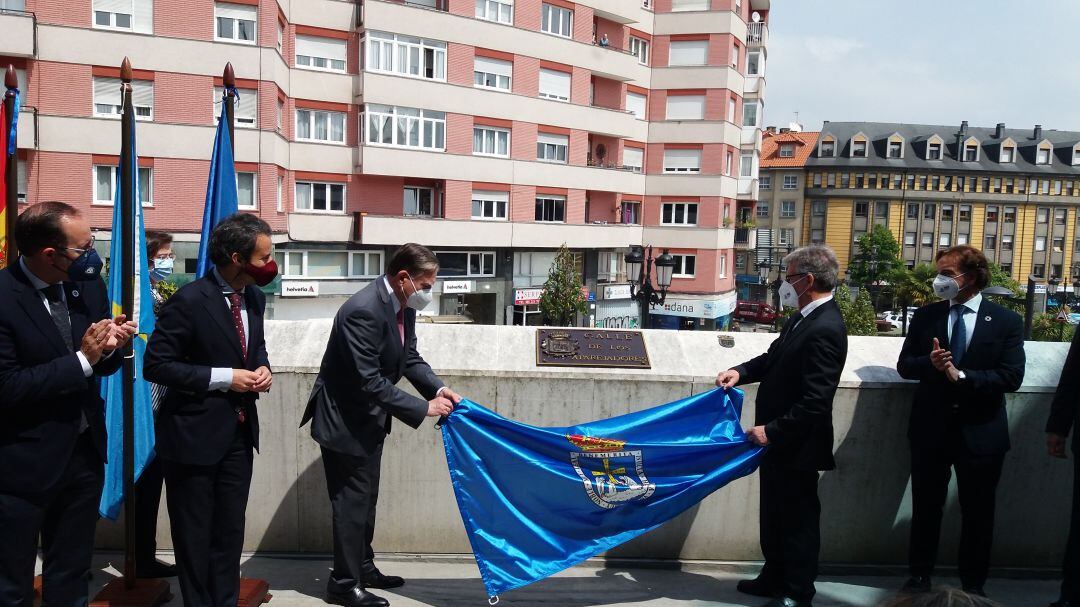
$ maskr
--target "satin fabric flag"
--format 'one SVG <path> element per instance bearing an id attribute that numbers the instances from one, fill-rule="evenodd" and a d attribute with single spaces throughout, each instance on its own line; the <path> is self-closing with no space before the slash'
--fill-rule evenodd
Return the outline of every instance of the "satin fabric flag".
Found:
<path id="1" fill-rule="evenodd" d="M 226 105 L 223 101 L 213 146 L 212 153 L 196 269 L 196 277 L 200 278 L 209 272 L 213 264 L 209 257 L 208 246 L 213 228 L 223 219 L 238 212 L 238 202 L 236 176 L 233 153 L 226 114 Z"/>
<path id="2" fill-rule="evenodd" d="M 133 318 L 137 323 L 139 332 L 133 340 L 135 371 L 133 414 L 135 478 L 137 480 L 154 455 L 155 439 L 151 386 L 143 376 L 143 364 L 148 338 L 156 325 L 149 276 L 145 234 L 138 176 L 138 163 L 135 142 L 132 141 L 132 166 L 125 170 L 120 169 L 115 191 L 108 289 L 113 317 L 122 314 L 122 261 L 124 254 L 124 235 L 121 218 L 121 179 L 131 179 L 134 196 L 135 230 L 135 281 Z M 120 512 L 124 496 L 123 451 L 123 373 L 118 372 L 101 379 L 101 394 L 106 403 L 107 453 L 104 484 L 99 507 L 100 516 L 115 521 Z M 133 141 L 136 133 L 132 127 Z"/>
<path id="3" fill-rule="evenodd" d="M 2 95 L 0 95 L 0 269 L 5 268 L 7 264 L 8 252 L 6 226 L 6 183 L 7 145 L 8 133 L 5 127 L 6 123 L 6 110 L 5 105 L 2 101 Z"/>
<path id="4" fill-rule="evenodd" d="M 552 575 L 659 526 L 694 505 L 724 485 L 755 470 L 764 449 L 749 442 L 740 425 L 742 391 L 717 389 L 671 403 L 622 416 L 569 427 L 536 427 L 509 420 L 465 398 L 443 422 L 442 431 L 451 481 L 482 579 L 491 598 Z"/>

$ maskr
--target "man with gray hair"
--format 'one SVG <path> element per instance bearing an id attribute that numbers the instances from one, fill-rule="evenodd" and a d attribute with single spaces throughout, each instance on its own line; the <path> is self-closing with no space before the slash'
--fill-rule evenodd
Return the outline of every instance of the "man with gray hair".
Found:
<path id="1" fill-rule="evenodd" d="M 818 573 L 820 504 L 817 493 L 818 471 L 835 469 L 833 455 L 832 403 L 847 353 L 847 330 L 832 294 L 837 282 L 839 264 L 833 252 L 823 245 L 798 248 L 784 259 L 787 274 L 779 290 L 782 305 L 797 308 L 767 352 L 731 369 L 718 373 L 716 385 L 725 388 L 760 382 L 756 398 L 756 423 L 746 433 L 750 442 L 768 447 L 760 467 L 760 544 L 766 562 L 757 579 L 739 581 L 739 592 L 772 598 L 767 607 L 809 607 L 815 592 L 814 581 Z"/>

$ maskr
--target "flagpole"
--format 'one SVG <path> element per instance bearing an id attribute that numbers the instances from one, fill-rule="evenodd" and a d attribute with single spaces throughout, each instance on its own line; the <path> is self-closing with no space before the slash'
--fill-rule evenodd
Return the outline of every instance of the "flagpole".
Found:
<path id="1" fill-rule="evenodd" d="M 236 99 L 235 88 L 235 76 L 234 69 L 231 62 L 227 62 L 223 74 L 224 99 L 229 137 L 235 165 L 235 103 Z"/>
<path id="2" fill-rule="evenodd" d="M 120 166 L 118 176 L 121 192 L 120 200 L 123 250 L 121 267 L 122 277 L 122 312 L 129 320 L 134 319 L 135 253 L 135 180 L 130 171 L 138 171 L 134 164 L 133 136 L 135 115 L 132 100 L 132 69 L 129 59 L 125 57 L 121 67 L 122 111 Z M 123 347 L 123 466 L 125 533 L 125 558 L 124 575 L 126 589 L 134 589 L 136 579 L 135 549 L 136 519 L 134 488 L 134 398 L 135 366 L 133 340 Z"/>
<path id="3" fill-rule="evenodd" d="M 18 254 L 17 248 L 14 238 L 14 232 L 18 211 L 18 198 L 17 148 L 15 153 L 9 156 L 4 177 L 6 186 L 5 209 L 6 258 L 9 265 L 13 263 Z M 5 92 L 3 101 L 5 108 L 5 122 L 0 127 L 10 133 L 11 124 L 15 116 L 15 91 L 18 87 L 18 81 L 14 66 L 9 63 L 5 76 Z M 7 150 L 0 150 L 0 153 L 7 154 Z M 13 144 L 15 140 L 11 140 L 8 144 Z"/>

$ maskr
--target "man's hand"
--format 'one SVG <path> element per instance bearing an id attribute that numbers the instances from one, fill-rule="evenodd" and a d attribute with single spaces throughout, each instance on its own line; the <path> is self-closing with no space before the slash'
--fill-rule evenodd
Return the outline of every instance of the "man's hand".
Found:
<path id="1" fill-rule="evenodd" d="M 718 374 L 715 381 L 715 386 L 727 389 L 735 386 L 738 382 L 740 378 L 740 373 L 733 369 L 729 369 Z"/>
<path id="2" fill-rule="evenodd" d="M 260 378 L 257 372 L 251 371 L 244 369 L 233 369 L 232 382 L 230 386 L 231 391 L 243 393 L 253 391 Z"/>
<path id="3" fill-rule="evenodd" d="M 110 331 L 110 335 L 104 348 L 104 352 L 108 353 L 126 346 L 131 340 L 137 332 L 137 324 L 133 321 L 127 321 L 125 315 L 120 315 L 113 319 L 109 325 Z"/>
<path id="4" fill-rule="evenodd" d="M 959 380 L 959 370 L 955 367 L 951 361 L 946 363 L 944 370 L 943 370 L 948 380 L 953 383 L 957 383 Z"/>
<path id="5" fill-rule="evenodd" d="M 80 351 L 85 357 L 88 363 L 92 366 L 98 363 L 112 333 L 112 321 L 109 319 L 104 319 L 90 325 L 81 340 Z"/>
<path id="6" fill-rule="evenodd" d="M 1047 440 L 1048 452 L 1050 456 L 1063 459 L 1066 458 L 1066 437 L 1055 433 L 1047 433 Z"/>
<path id="7" fill-rule="evenodd" d="M 268 367 L 264 366 L 261 366 L 254 371 L 256 378 L 256 383 L 252 386 L 251 391 L 258 392 L 268 392 L 272 384 L 272 374 Z"/>
<path id="8" fill-rule="evenodd" d="M 459 404 L 462 399 L 460 395 L 459 395 L 448 387 L 444 387 L 441 391 L 441 396 L 451 401 L 452 404 L 455 405 Z"/>
<path id="9" fill-rule="evenodd" d="M 765 430 L 765 426 L 756 426 L 749 429 L 745 432 L 749 440 L 756 445 L 761 446 L 765 446 L 769 445 L 769 440 Z"/>
<path id="10" fill-rule="evenodd" d="M 427 417 L 441 417 L 449 415 L 453 409 L 453 403 L 447 398 L 443 396 L 440 396 L 428 401 L 428 408 Z"/>
<path id="11" fill-rule="evenodd" d="M 937 371 L 945 372 L 947 368 L 947 365 L 951 364 L 952 358 L 951 352 L 940 347 L 938 338 L 933 338 L 933 347 L 930 356 L 931 363 Z"/>

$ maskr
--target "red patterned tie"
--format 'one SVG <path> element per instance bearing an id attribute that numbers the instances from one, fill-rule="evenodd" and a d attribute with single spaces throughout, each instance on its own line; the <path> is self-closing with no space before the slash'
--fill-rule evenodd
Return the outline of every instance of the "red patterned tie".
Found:
<path id="1" fill-rule="evenodd" d="M 238 293 L 233 292 L 228 294 L 233 322 L 237 332 L 244 360 L 246 361 L 247 355 L 247 346 L 246 339 L 241 312 L 241 306 L 242 296 Z M 236 412 L 238 421 L 243 424 L 246 420 L 246 414 L 242 406 L 236 406 Z"/>
<path id="2" fill-rule="evenodd" d="M 398 326 L 400 339 L 403 346 L 405 342 L 404 323 L 404 308 L 400 308 L 398 312 L 397 317 L 397 324 Z"/>

